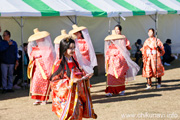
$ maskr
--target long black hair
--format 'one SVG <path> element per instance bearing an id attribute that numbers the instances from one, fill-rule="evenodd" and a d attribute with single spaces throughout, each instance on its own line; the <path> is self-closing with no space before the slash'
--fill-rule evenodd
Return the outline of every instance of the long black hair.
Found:
<path id="1" fill-rule="evenodd" d="M 59 49 L 60 47 L 59 52 L 59 58 L 62 59 L 58 69 L 57 70 L 57 71 L 52 74 L 51 79 L 52 81 L 52 78 L 61 73 L 62 72 L 61 76 L 59 77 L 63 78 L 64 77 L 65 67 L 66 65 L 67 75 L 69 78 L 70 76 L 70 70 L 67 64 L 66 57 L 65 59 L 64 53 L 66 52 L 69 47 L 71 43 L 75 44 L 75 41 L 73 39 L 69 38 L 61 40 L 60 44 L 59 45 Z M 76 65 L 77 68 L 81 71 L 79 68 L 77 61 L 72 57 L 72 59 Z"/>

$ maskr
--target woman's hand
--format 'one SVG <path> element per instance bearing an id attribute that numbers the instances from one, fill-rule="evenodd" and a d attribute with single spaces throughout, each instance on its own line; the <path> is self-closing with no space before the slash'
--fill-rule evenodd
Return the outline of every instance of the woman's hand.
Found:
<path id="1" fill-rule="evenodd" d="M 73 83 L 77 83 L 82 80 L 80 79 L 75 79 L 74 78 Z"/>
<path id="2" fill-rule="evenodd" d="M 91 74 L 87 74 L 80 79 L 75 79 L 74 78 L 73 83 L 78 83 L 79 81 L 88 79 L 92 77 L 93 75 L 93 73 L 89 73 Z"/>
<path id="3" fill-rule="evenodd" d="M 89 73 L 91 74 L 87 74 L 81 78 L 81 80 L 85 80 L 91 78 L 93 75 L 93 73 Z"/>

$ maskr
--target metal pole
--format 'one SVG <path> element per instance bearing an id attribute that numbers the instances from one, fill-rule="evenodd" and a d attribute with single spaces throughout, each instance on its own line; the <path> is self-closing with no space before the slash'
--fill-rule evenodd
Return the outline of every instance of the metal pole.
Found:
<path id="1" fill-rule="evenodd" d="M 75 16 L 75 23 L 77 26 L 77 16 Z"/>
<path id="2" fill-rule="evenodd" d="M 24 82 L 24 55 L 25 55 L 24 51 L 23 38 L 23 17 L 21 15 L 21 26 L 20 24 L 21 30 L 21 37 L 22 51 L 22 64 L 21 62 L 22 66 L 22 79 L 23 85 L 23 89 L 25 89 Z"/>
<path id="3" fill-rule="evenodd" d="M 158 14 L 156 12 L 155 17 L 155 30 L 156 44 L 156 90 L 157 88 L 158 81 L 158 77 L 157 64 L 157 53 L 158 47 L 157 40 L 158 34 L 157 36 L 158 30 Z"/>
<path id="4" fill-rule="evenodd" d="M 118 21 L 119 26 L 120 24 L 120 14 L 119 12 Z"/>
<path id="5" fill-rule="evenodd" d="M 111 30 L 111 18 L 109 18 L 109 28 L 108 32 L 109 36 L 111 32 L 110 28 Z"/>
<path id="6" fill-rule="evenodd" d="M 19 64 L 22 64 L 22 81 L 24 85 L 24 52 L 23 48 L 24 50 L 23 41 L 23 25 L 24 27 L 23 22 L 23 18 L 21 15 L 21 23 L 19 23 L 17 19 L 13 17 L 12 17 L 17 23 L 21 28 L 21 37 L 22 51 L 22 63 Z M 24 86 L 23 88 L 25 88 Z"/>
<path id="7" fill-rule="evenodd" d="M 126 19 L 126 18 L 122 16 L 121 17 L 121 13 L 119 13 L 118 17 L 114 18 L 113 16 L 113 18 L 118 24 L 119 26 L 121 23 L 121 18 L 124 22 Z"/>

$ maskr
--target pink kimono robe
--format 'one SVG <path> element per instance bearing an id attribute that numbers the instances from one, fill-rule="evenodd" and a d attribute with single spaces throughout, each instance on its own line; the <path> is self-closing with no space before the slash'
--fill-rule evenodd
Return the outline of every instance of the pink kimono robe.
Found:
<path id="1" fill-rule="evenodd" d="M 124 91 L 125 89 L 125 77 L 126 73 L 129 68 L 127 63 L 121 52 L 122 51 L 119 51 L 117 47 L 113 44 L 111 44 L 108 49 L 106 53 L 106 57 L 108 69 L 107 70 L 107 86 L 108 86 L 105 91 L 106 93 L 110 93 L 117 94 L 121 91 Z"/>
<path id="2" fill-rule="evenodd" d="M 46 47 L 44 48 L 39 49 L 38 47 L 32 47 L 32 52 L 30 54 L 30 58 L 33 58 L 33 61 L 31 61 L 28 67 L 32 66 L 32 76 L 31 81 L 30 92 L 32 96 L 30 97 L 33 99 L 37 99 L 42 101 L 50 99 L 49 98 L 49 93 L 50 93 L 48 89 L 49 89 L 49 79 L 51 75 L 52 67 L 54 61 L 53 60 L 53 55 L 52 51 L 48 50 Z"/>
<path id="3" fill-rule="evenodd" d="M 163 43 L 158 39 L 157 40 L 157 44 L 159 47 L 158 51 L 157 52 L 157 74 L 156 71 L 156 39 L 155 36 L 151 42 L 150 38 L 146 39 L 145 43 L 144 44 L 142 49 L 141 47 L 141 49 L 143 56 L 143 72 L 142 76 L 145 77 L 149 78 L 152 77 L 160 77 L 164 75 L 164 68 L 161 61 L 161 56 L 163 56 L 165 52 L 164 49 Z"/>
<path id="4" fill-rule="evenodd" d="M 86 58 L 89 62 L 90 60 L 89 49 L 87 44 L 85 40 L 83 39 L 78 39 L 78 44 L 80 52 L 84 58 Z"/>

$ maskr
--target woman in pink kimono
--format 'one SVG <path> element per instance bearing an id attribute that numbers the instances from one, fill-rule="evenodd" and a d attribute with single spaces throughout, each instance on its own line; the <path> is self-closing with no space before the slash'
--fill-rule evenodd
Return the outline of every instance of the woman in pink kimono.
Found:
<path id="1" fill-rule="evenodd" d="M 139 66 L 134 62 L 130 59 L 130 54 L 126 47 L 126 40 L 125 36 L 121 35 L 117 35 L 113 29 L 112 34 L 112 35 L 107 36 L 105 39 L 105 58 L 106 68 L 107 82 L 107 86 L 105 92 L 107 93 L 106 96 L 108 97 L 113 95 L 111 94 L 119 94 L 120 90 L 121 91 L 120 95 L 124 95 L 125 89 L 125 83 L 128 81 L 134 80 L 135 75 L 136 75 L 139 70 Z"/>
<path id="2" fill-rule="evenodd" d="M 77 59 L 77 60 L 80 65 L 84 70 L 87 73 L 93 73 L 94 71 L 93 69 L 96 65 L 97 67 L 97 61 L 93 46 L 91 40 L 90 35 L 89 37 L 89 33 L 86 27 L 83 26 L 79 27 L 77 25 L 73 25 L 72 27 L 73 29 L 68 33 L 72 35 L 74 34 L 77 38 L 78 39 L 75 39 L 76 46 L 75 53 L 75 59 Z"/>
<path id="3" fill-rule="evenodd" d="M 37 100 L 32 104 L 36 105 L 40 105 L 38 104 L 44 105 L 49 98 L 50 84 L 49 86 L 50 79 L 53 63 L 55 59 L 54 48 L 53 48 L 51 40 L 50 35 L 48 32 L 44 31 L 40 32 L 37 28 L 35 29 L 34 30 L 34 34 L 29 37 L 28 42 L 29 42 L 28 47 L 28 53 L 30 60 L 28 67 L 28 76 L 30 80 L 31 78 L 31 83 L 30 90 L 31 98 Z"/>
<path id="4" fill-rule="evenodd" d="M 154 37 L 154 30 L 155 29 L 151 28 L 148 30 L 148 34 L 149 38 L 144 42 L 143 48 L 141 48 L 141 49 L 143 56 L 143 72 L 142 76 L 145 77 L 146 77 L 147 81 L 147 88 L 145 89 L 150 89 L 151 87 L 151 83 L 152 85 L 151 79 L 152 77 L 156 77 L 158 79 L 158 83 L 157 88 L 160 88 L 161 86 L 161 76 L 165 75 L 164 74 L 164 68 L 161 61 L 161 56 L 165 55 L 163 54 L 165 53 L 163 44 L 158 38 Z M 156 66 L 157 65 L 157 73 L 156 70 Z M 156 64 L 156 60 L 157 60 L 157 64 Z"/>
<path id="5" fill-rule="evenodd" d="M 117 35 L 121 35 L 124 39 L 126 48 L 128 49 L 126 50 L 130 50 L 131 49 L 130 42 L 126 37 L 126 36 L 121 34 L 122 29 L 121 25 L 116 25 L 114 28 L 115 32 Z M 121 78 L 124 79 L 121 81 L 122 83 L 124 85 L 119 86 L 118 88 L 119 90 L 116 91 L 118 91 L 120 90 L 121 91 L 123 91 L 119 94 L 122 95 L 124 95 L 125 91 L 125 83 L 123 83 L 125 82 L 125 78 L 126 77 Z M 127 67 L 124 66 L 128 66 L 126 65 L 123 63 L 124 64 L 121 63 L 120 65 L 125 67 L 126 69 Z M 119 57 L 120 55 L 123 59 L 123 56 L 119 54 Z M 113 49 L 112 52 L 113 50 L 117 51 L 118 50 Z M 112 46 L 109 48 L 114 48 Z M 118 92 L 116 92 L 117 95 Z M 124 74 L 126 73 L 121 73 Z M 122 71 L 124 71 L 123 69 Z M 122 81 L 124 81 L 124 82 L 123 82 Z M 106 91 L 107 93 L 107 90 Z"/>

